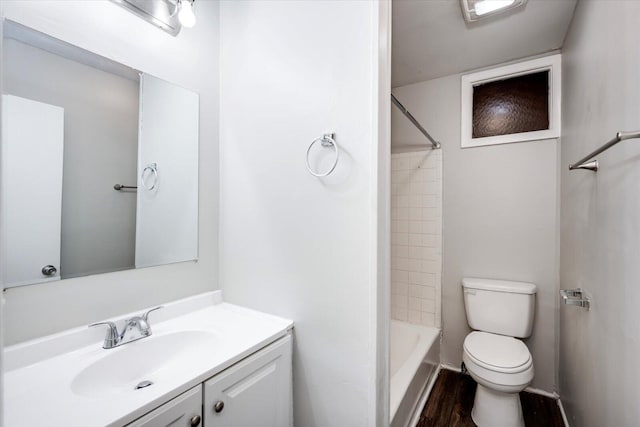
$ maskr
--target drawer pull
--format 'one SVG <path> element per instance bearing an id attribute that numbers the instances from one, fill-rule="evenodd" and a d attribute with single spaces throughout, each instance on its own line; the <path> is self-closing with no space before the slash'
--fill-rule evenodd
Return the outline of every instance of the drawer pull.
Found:
<path id="1" fill-rule="evenodd" d="M 224 408 L 224 402 L 222 401 L 218 401 L 214 404 L 214 408 L 213 406 L 215 412 L 218 413 L 222 412 L 222 411 Z"/>
<path id="2" fill-rule="evenodd" d="M 201 417 L 198 415 L 194 415 L 190 420 L 190 425 L 191 427 L 195 427 L 199 426 L 201 421 Z"/>

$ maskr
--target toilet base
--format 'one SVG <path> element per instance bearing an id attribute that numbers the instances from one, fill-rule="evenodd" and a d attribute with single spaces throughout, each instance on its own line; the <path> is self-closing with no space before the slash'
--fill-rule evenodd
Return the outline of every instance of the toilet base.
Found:
<path id="1" fill-rule="evenodd" d="M 519 393 L 510 393 L 498 392 L 478 384 L 477 387 L 471 416 L 473 420 L 478 427 L 524 427 L 524 422 L 521 403 L 519 397 Z"/>

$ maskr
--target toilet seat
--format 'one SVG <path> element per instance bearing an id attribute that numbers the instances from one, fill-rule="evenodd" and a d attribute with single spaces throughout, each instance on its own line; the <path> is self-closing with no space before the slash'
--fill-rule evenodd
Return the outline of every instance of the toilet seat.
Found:
<path id="1" fill-rule="evenodd" d="M 526 345 L 521 341 L 514 338 L 485 332 L 473 331 L 465 338 L 463 346 L 464 352 L 474 363 L 486 369 L 499 373 L 519 373 L 528 370 L 532 365 L 532 357 Z"/>

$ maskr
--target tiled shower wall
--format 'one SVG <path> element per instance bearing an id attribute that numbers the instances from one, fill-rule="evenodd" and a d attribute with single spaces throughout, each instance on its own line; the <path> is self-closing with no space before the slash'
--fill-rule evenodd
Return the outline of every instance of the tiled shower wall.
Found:
<path id="1" fill-rule="evenodd" d="M 393 319 L 429 326 L 441 327 L 441 283 L 442 261 L 442 150 L 429 150 L 425 151 L 397 154 L 392 154 L 391 177 L 391 243 L 391 315 Z"/>

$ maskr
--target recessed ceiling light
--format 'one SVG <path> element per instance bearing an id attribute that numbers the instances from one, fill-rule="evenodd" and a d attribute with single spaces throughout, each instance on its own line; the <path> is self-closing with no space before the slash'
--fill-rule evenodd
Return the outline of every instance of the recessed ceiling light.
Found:
<path id="1" fill-rule="evenodd" d="M 527 0 L 461 0 L 461 6 L 465 20 L 468 22 L 472 22 L 490 16 L 510 10 L 517 7 L 523 6 Z"/>

